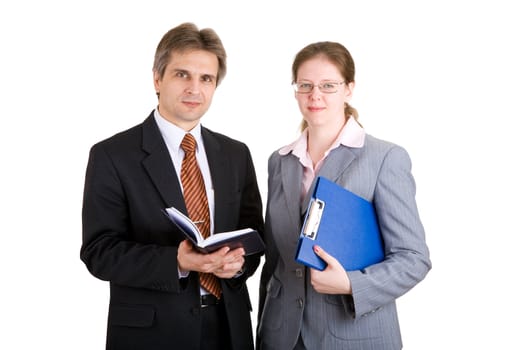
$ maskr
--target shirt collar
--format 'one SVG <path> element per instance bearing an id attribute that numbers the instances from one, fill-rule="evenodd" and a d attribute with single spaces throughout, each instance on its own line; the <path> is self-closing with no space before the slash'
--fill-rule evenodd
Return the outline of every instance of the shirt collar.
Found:
<path id="1" fill-rule="evenodd" d="M 363 147 L 365 138 L 365 131 L 357 122 L 353 117 L 350 117 L 334 142 L 328 151 L 336 148 L 341 145 L 349 147 L 359 148 Z M 308 127 L 302 133 L 297 140 L 290 144 L 281 148 L 279 151 L 279 155 L 285 155 L 291 152 L 300 159 L 307 153 L 307 143 Z"/>
<path id="2" fill-rule="evenodd" d="M 184 137 L 187 132 L 183 129 L 172 123 L 163 117 L 161 115 L 157 107 L 154 112 L 154 117 L 157 124 L 160 130 L 162 136 L 166 143 L 168 147 L 175 151 L 177 151 L 180 147 L 180 145 Z M 193 129 L 188 132 L 193 135 L 196 140 L 197 144 L 197 152 L 201 149 L 203 149 L 203 145 L 201 129 L 201 125 L 199 122 Z"/>

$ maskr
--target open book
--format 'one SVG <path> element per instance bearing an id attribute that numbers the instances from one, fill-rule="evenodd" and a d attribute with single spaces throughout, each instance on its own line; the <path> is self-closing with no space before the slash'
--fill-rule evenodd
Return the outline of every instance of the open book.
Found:
<path id="1" fill-rule="evenodd" d="M 226 246 L 232 249 L 243 247 L 245 251 L 245 255 L 250 255 L 264 251 L 265 247 L 263 242 L 259 234 L 256 230 L 249 228 L 226 232 L 218 233 L 209 236 L 208 238 L 204 239 L 196 224 L 188 217 L 174 207 L 165 208 L 165 213 L 169 218 L 186 236 L 194 245 L 198 250 L 204 253 L 209 253 Z"/>

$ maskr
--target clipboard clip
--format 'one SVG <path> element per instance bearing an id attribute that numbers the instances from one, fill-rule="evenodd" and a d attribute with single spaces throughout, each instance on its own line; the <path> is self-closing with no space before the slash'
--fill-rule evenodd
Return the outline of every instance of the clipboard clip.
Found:
<path id="1" fill-rule="evenodd" d="M 310 239 L 314 240 L 316 239 L 325 204 L 323 200 L 317 199 L 311 199 L 307 213 L 307 217 L 302 231 L 302 235 Z"/>

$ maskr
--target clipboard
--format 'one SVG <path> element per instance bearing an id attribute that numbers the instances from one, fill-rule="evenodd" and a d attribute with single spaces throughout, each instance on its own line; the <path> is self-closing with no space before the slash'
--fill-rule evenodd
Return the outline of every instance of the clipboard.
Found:
<path id="1" fill-rule="evenodd" d="M 297 262 L 319 270 L 324 270 L 327 264 L 313 252 L 314 245 L 318 245 L 331 255 L 335 257 L 347 271 L 360 270 L 373 264 L 380 262 L 384 259 L 384 251 L 382 239 L 374 207 L 372 203 L 324 177 L 317 177 L 315 186 L 303 224 L 300 235 L 295 258 Z"/>

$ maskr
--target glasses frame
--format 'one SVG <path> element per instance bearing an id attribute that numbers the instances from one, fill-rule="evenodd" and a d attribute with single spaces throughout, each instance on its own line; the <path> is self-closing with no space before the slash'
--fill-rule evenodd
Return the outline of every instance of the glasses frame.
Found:
<path id="1" fill-rule="evenodd" d="M 335 91 L 326 91 L 322 89 L 325 89 L 321 86 L 324 84 L 330 84 L 339 85 L 344 84 L 347 82 L 344 80 L 339 82 L 333 81 L 323 81 L 318 84 L 314 84 L 312 83 L 311 82 L 312 88 L 308 91 L 299 91 L 298 87 L 298 83 L 310 83 L 310 82 L 305 81 L 299 82 L 292 82 L 292 86 L 293 86 L 295 92 L 301 94 L 307 94 L 312 93 L 315 87 L 317 87 L 321 93 L 330 94 L 336 93 L 339 91 L 337 87 Z"/>

